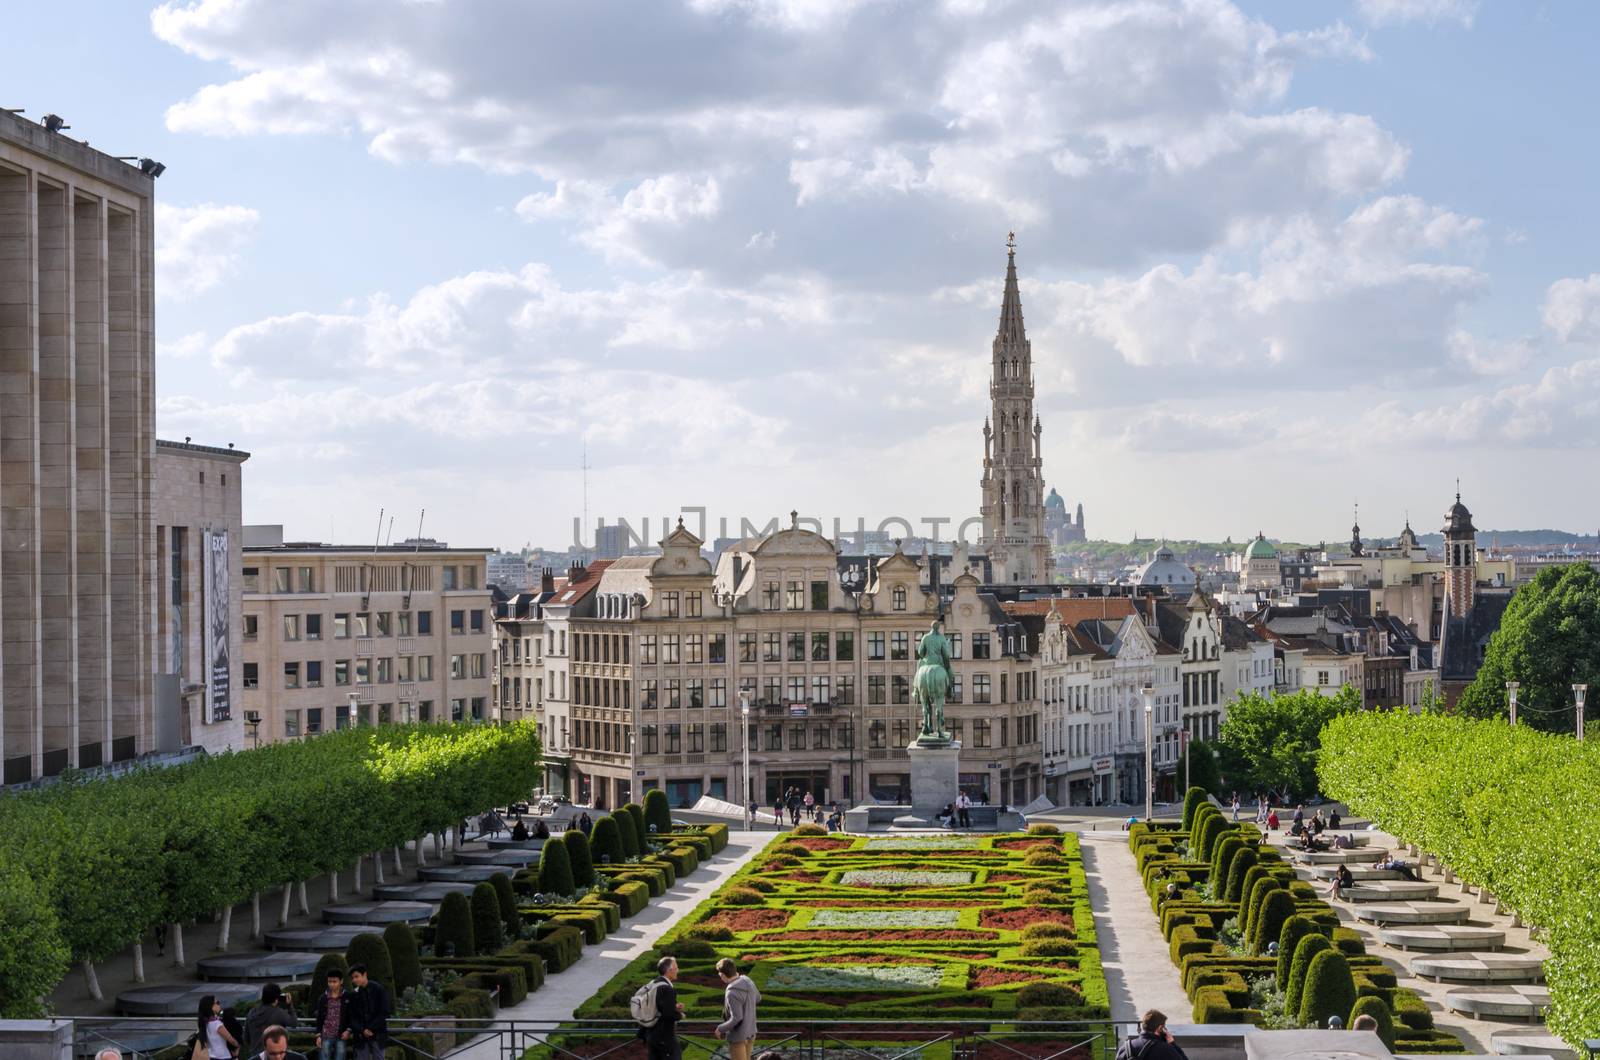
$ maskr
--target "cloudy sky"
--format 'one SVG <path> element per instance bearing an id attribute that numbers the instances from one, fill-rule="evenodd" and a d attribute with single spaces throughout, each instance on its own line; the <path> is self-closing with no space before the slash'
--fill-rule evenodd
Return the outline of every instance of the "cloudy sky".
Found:
<path id="1" fill-rule="evenodd" d="M 477 0 L 176 0 L 153 7 L 112 1 L 17 7 L 0 42 L 0 105 L 61 113 L 97 148 L 164 160 L 157 231 L 160 433 L 249 449 L 244 516 L 314 539 L 367 540 L 381 508 L 461 545 L 566 544 L 582 507 L 585 444 L 590 517 L 660 517 L 696 505 L 732 524 L 797 509 L 825 520 L 969 515 L 976 510 L 987 375 L 1008 231 L 1015 229 L 1050 483 L 1087 509 L 1091 535 L 1343 537 L 1355 502 L 1370 535 L 1437 528 L 1457 477 L 1480 526 L 1594 529 L 1600 418 L 1600 210 L 1594 194 L 1597 7 L 1575 2 L 1368 0 L 1311 3 L 1138 0 L 712 0 L 558 3 Z"/>

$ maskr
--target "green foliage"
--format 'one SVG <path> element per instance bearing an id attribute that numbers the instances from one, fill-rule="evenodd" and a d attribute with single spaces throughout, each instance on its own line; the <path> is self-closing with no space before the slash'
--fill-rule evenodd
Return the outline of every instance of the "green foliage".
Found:
<path id="1" fill-rule="evenodd" d="M 1190 854 L 1198 860 L 1207 862 L 1210 858 L 1215 844 L 1229 827 L 1229 823 L 1218 813 L 1205 816 L 1199 827 L 1197 847 Z"/>
<path id="2" fill-rule="evenodd" d="M 1345 1023 L 1346 1028 L 1352 1028 L 1357 1016 L 1368 1015 L 1374 1018 L 1378 1025 L 1376 1032 L 1387 1048 L 1395 1050 L 1396 1038 L 1394 1017 L 1389 1008 L 1382 998 L 1374 995 L 1365 995 L 1357 998 Z"/>
<path id="3" fill-rule="evenodd" d="M 1567 734 L 1573 731 L 1575 709 L 1571 685 L 1585 682 L 1593 689 L 1600 688 L 1600 572 L 1584 562 L 1542 569 L 1531 582 L 1519 588 L 1506 608 L 1499 629 L 1493 634 L 1474 682 L 1461 694 L 1456 707 L 1462 715 L 1480 718 L 1504 718 L 1507 714 L 1506 681 L 1519 681 L 1519 724 Z"/>
<path id="4" fill-rule="evenodd" d="M 1264 956 L 1269 942 L 1277 942 L 1281 935 L 1283 926 L 1295 913 L 1295 900 L 1287 890 L 1278 889 L 1269 892 L 1251 922 L 1250 952 Z"/>
<path id="5" fill-rule="evenodd" d="M 327 976 L 330 971 L 337 971 L 342 977 L 346 977 L 348 966 L 343 954 L 338 952 L 329 952 L 322 955 L 319 959 L 311 978 L 308 992 L 313 1001 L 327 986 Z"/>
<path id="6" fill-rule="evenodd" d="M 539 748 L 532 722 L 506 726 L 422 725 L 355 728 L 239 753 L 210 756 L 183 765 L 91 780 L 69 778 L 48 788 L 0 798 L 0 847 L 9 863 L 27 867 L 35 896 L 0 878 L 0 913 L 45 901 L 53 912 L 20 917 L 29 930 L 7 930 L 19 918 L 0 916 L 0 982 L 9 982 L 8 969 L 24 961 L 34 974 L 59 973 L 62 948 L 75 960 L 105 960 L 163 923 L 192 921 L 266 891 L 349 865 L 357 856 L 398 845 L 499 803 L 521 797 L 537 782 Z M 363 809 L 336 829 L 326 828 L 327 806 L 358 805 Z M 8 986 L 0 989 L 0 1009 L 12 1006 Z"/>
<path id="7" fill-rule="evenodd" d="M 1278 938 L 1279 948 L 1277 960 L 1276 980 L 1280 990 L 1285 990 L 1289 979 L 1291 966 L 1299 941 L 1308 934 L 1319 933 L 1316 925 L 1309 917 L 1297 914 L 1290 917 L 1284 922 Z"/>
<path id="8" fill-rule="evenodd" d="M 37 1019 L 48 1015 L 43 1000 L 63 977 L 68 969 L 69 953 L 60 932 L 55 909 L 22 866 L 8 861 L 0 866 L 0 1019 Z"/>
<path id="9" fill-rule="evenodd" d="M 493 954 L 505 944 L 504 929 L 498 896 L 492 884 L 486 881 L 477 884 L 472 893 L 470 902 L 474 942 L 477 952 L 483 954 Z"/>
<path id="10" fill-rule="evenodd" d="M 387 986 L 394 984 L 394 971 L 390 952 L 383 936 L 369 931 L 354 935 L 345 952 L 347 966 L 365 965 L 370 977 Z"/>
<path id="11" fill-rule="evenodd" d="M 593 865 L 603 867 L 607 865 L 618 866 L 624 863 L 626 859 L 617 822 L 612 816 L 606 815 L 595 821 L 589 840 Z"/>
<path id="12" fill-rule="evenodd" d="M 1216 748 L 1209 741 L 1190 741 L 1176 765 L 1175 777 L 1188 776 L 1192 789 L 1199 788 L 1206 792 L 1221 795 L 1224 787 Z"/>
<path id="13" fill-rule="evenodd" d="M 436 956 L 441 957 L 453 956 L 459 958 L 475 956 L 477 952 L 471 907 L 466 897 L 458 893 L 450 893 L 445 896 L 435 917 L 434 950 Z"/>
<path id="14" fill-rule="evenodd" d="M 522 921 L 518 910 L 515 892 L 509 876 L 502 871 L 492 875 L 489 882 L 494 888 L 498 900 L 501 919 L 507 938 L 516 938 L 521 935 Z"/>
<path id="15" fill-rule="evenodd" d="M 552 840 L 545 841 L 542 848 L 539 865 L 539 890 L 544 893 L 565 896 L 576 894 L 576 887 L 566 842 Z"/>
<path id="16" fill-rule="evenodd" d="M 1242 838 L 1232 835 L 1228 835 L 1215 843 L 1210 860 L 1211 864 L 1211 881 L 1214 895 L 1219 897 L 1226 892 L 1229 877 L 1235 855 L 1247 847 Z"/>
<path id="17" fill-rule="evenodd" d="M 1249 870 L 1257 865 L 1259 856 L 1254 845 L 1243 845 L 1235 852 L 1226 875 L 1226 891 L 1216 895 L 1220 901 L 1237 903 L 1241 901 L 1244 881 Z"/>
<path id="18" fill-rule="evenodd" d="M 1207 804 L 1207 793 L 1204 788 L 1197 786 L 1191 786 L 1186 790 L 1183 806 L 1182 826 L 1184 830 L 1192 829 L 1194 816 L 1199 806 Z"/>
<path id="19" fill-rule="evenodd" d="M 1600 919 L 1595 918 L 1594 881 L 1600 878 L 1600 845 L 1554 838 L 1551 828 L 1581 827 L 1600 816 L 1600 745 L 1493 720 L 1374 712 L 1339 719 L 1326 730 L 1319 772 L 1325 790 L 1400 839 L 1438 856 L 1469 884 L 1483 887 L 1543 931 L 1552 955 L 1545 965 L 1552 1003 L 1546 1018 L 1551 1030 L 1576 1047 L 1600 1030 Z M 1397 1003 L 1396 1017 L 1407 1018 Z"/>
<path id="20" fill-rule="evenodd" d="M 649 834 L 644 808 L 638 803 L 629 802 L 621 808 L 629 816 L 634 827 L 634 834 L 641 854 L 646 852 Z"/>
<path id="21" fill-rule="evenodd" d="M 1315 768 L 1321 730 L 1331 719 L 1361 708 L 1361 691 L 1348 685 L 1331 697 L 1322 696 L 1316 690 L 1305 689 L 1289 694 L 1243 694 L 1230 704 L 1220 731 L 1221 767 L 1233 785 L 1247 789 L 1284 791 L 1301 796 L 1316 790 Z"/>
<path id="22" fill-rule="evenodd" d="M 575 887 L 586 888 L 595 885 L 596 879 L 589 839 L 580 830 L 571 829 L 558 838 L 566 847 L 572 876 Z"/>
<path id="23" fill-rule="evenodd" d="M 1266 875 L 1259 876 L 1241 904 L 1240 913 L 1241 938 L 1247 943 L 1255 937 L 1255 924 L 1267 895 L 1284 887 L 1278 879 Z"/>
<path id="24" fill-rule="evenodd" d="M 1312 933 L 1302 937 L 1296 946 L 1288 978 L 1284 986 L 1285 1010 L 1299 1013 L 1309 968 L 1314 958 L 1322 952 L 1333 950 L 1332 944 L 1324 934 Z"/>
<path id="25" fill-rule="evenodd" d="M 392 968 L 393 982 L 385 984 L 391 986 L 393 994 L 397 997 L 407 989 L 422 984 L 422 972 L 415 932 L 410 926 L 400 923 L 387 925 L 382 936 Z M 312 991 L 320 990 L 322 986 L 313 982 Z"/>
<path id="26" fill-rule="evenodd" d="M 1356 1001 L 1356 989 L 1347 959 L 1342 953 L 1330 948 L 1317 953 L 1310 961 L 1302 992 L 1299 1013 L 1300 1021 L 1308 1026 L 1326 1028 L 1330 1018 L 1336 1016 L 1342 1021 L 1346 1020 Z"/>
<path id="27" fill-rule="evenodd" d="M 656 833 L 665 833 L 672 830 L 670 807 L 665 793 L 660 789 L 653 789 L 646 793 L 643 807 L 644 817 L 648 832 L 649 826 L 653 826 Z"/>
<path id="28" fill-rule="evenodd" d="M 1026 830 L 1026 834 L 1030 836 L 1052 836 L 1061 834 L 1060 828 L 1055 825 L 1046 823 L 1035 823 L 1029 825 Z M 796 830 L 797 835 L 799 830 Z"/>
<path id="29" fill-rule="evenodd" d="M 638 857 L 642 852 L 634 819 L 631 814 L 623 810 L 619 810 L 608 816 L 615 824 L 621 847 L 625 858 L 631 858 Z"/>

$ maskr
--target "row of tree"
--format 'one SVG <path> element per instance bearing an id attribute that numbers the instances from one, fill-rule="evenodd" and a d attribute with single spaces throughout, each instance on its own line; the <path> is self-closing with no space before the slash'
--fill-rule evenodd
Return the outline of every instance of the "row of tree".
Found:
<path id="1" fill-rule="evenodd" d="M 99 991 L 92 964 L 138 943 L 148 931 L 172 924 L 180 954 L 182 925 L 213 913 L 222 917 L 222 945 L 226 945 L 233 906 L 250 900 L 258 930 L 261 893 L 281 887 L 286 916 L 292 889 L 317 875 L 336 873 L 383 851 L 445 832 L 466 816 L 524 796 L 537 781 L 539 746 L 532 722 L 501 727 L 440 724 L 359 728 L 114 778 L 64 782 L 0 801 L 0 1016 L 19 1018 L 41 1013 L 41 1000 L 63 977 L 69 961 L 82 961 L 93 993 Z"/>

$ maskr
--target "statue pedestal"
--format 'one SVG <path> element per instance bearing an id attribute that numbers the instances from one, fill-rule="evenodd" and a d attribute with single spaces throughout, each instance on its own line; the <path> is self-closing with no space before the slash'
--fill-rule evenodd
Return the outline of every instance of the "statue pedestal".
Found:
<path id="1" fill-rule="evenodd" d="M 953 742 L 942 746 L 926 746 L 913 742 L 908 748 L 910 770 L 911 816 L 931 827 L 936 816 L 941 813 L 946 805 L 953 803 L 959 791 L 959 772 L 960 742 Z M 896 824 L 901 825 L 902 821 L 897 819 Z"/>

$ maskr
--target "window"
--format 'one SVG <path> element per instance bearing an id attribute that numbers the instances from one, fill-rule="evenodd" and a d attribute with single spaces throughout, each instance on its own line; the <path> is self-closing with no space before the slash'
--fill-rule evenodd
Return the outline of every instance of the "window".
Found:
<path id="1" fill-rule="evenodd" d="M 697 633 L 683 635 L 683 662 L 691 664 L 700 664 L 704 661 L 703 646 L 704 635 Z"/>
<path id="2" fill-rule="evenodd" d="M 768 674 L 762 678 L 762 701 L 769 703 L 776 704 L 782 701 L 782 678 Z"/>
<path id="3" fill-rule="evenodd" d="M 907 592 L 904 586 L 897 586 L 893 589 L 892 596 L 892 609 L 896 611 L 905 611 L 907 608 Z"/>
<path id="4" fill-rule="evenodd" d="M 274 592 L 287 594 L 291 592 L 292 576 L 292 569 L 285 567 L 273 568 L 274 582 Z"/>
<path id="5" fill-rule="evenodd" d="M 776 662 L 781 661 L 781 634 L 774 632 L 765 632 L 763 636 L 762 662 Z"/>
<path id="6" fill-rule="evenodd" d="M 835 636 L 835 659 L 842 662 L 853 661 L 854 655 L 854 636 L 853 631 L 838 631 Z"/>
<path id="7" fill-rule="evenodd" d="M 688 707 L 695 708 L 700 708 L 704 706 L 704 679 L 698 676 L 686 678 Z"/>
<path id="8" fill-rule="evenodd" d="M 897 674 L 892 677 L 892 703 L 897 704 L 906 704 L 910 702 L 910 679 L 907 675 Z"/>
<path id="9" fill-rule="evenodd" d="M 806 635 L 802 632 L 790 632 L 787 636 L 788 654 L 787 652 L 788 661 L 795 662 L 805 662 L 807 652 L 806 645 Z"/>
<path id="10" fill-rule="evenodd" d="M 766 730 L 765 749 L 769 751 L 782 751 L 783 726 L 781 722 L 774 722 L 767 725 Z"/>
<path id="11" fill-rule="evenodd" d="M 811 736 L 811 744 L 814 749 L 831 749 L 831 728 L 827 721 L 813 726 Z"/>
<path id="12" fill-rule="evenodd" d="M 475 653 L 470 656 L 471 666 L 471 676 L 474 678 L 482 678 L 486 676 L 487 671 L 486 660 L 487 658 L 485 653 Z M 381 662 L 389 661 L 386 659 Z"/>
<path id="13" fill-rule="evenodd" d="M 354 615 L 354 635 L 358 638 L 367 637 L 371 635 L 371 617 L 369 612 L 359 612 Z"/>
<path id="14" fill-rule="evenodd" d="M 887 730 L 884 721 L 875 718 L 868 726 L 869 739 L 868 744 L 869 749 L 883 749 L 886 745 Z"/>
<path id="15" fill-rule="evenodd" d="M 744 663 L 755 662 L 757 657 L 757 641 L 755 632 L 739 632 L 738 637 L 738 661 Z"/>
<path id="16" fill-rule="evenodd" d="M 648 723 L 640 726 L 641 753 L 649 755 L 658 753 L 658 730 L 656 724 Z"/>
<path id="17" fill-rule="evenodd" d="M 787 680 L 787 702 L 794 703 L 802 703 L 806 701 L 806 678 L 802 675 L 791 675 Z"/>
<path id="18" fill-rule="evenodd" d="M 903 718 L 893 721 L 893 739 L 895 747 L 906 747 L 911 743 L 910 721 Z"/>
<path id="19" fill-rule="evenodd" d="M 980 673 L 973 676 L 973 704 L 987 704 L 991 702 L 991 678 L 989 674 Z"/>
<path id="20" fill-rule="evenodd" d="M 665 681 L 666 706 L 673 709 L 680 708 L 682 704 L 681 695 L 681 680 L 677 678 L 670 678 Z"/>
<path id="21" fill-rule="evenodd" d="M 788 746 L 790 750 L 805 750 L 807 745 L 807 725 L 803 723 L 794 723 L 789 726 L 789 741 Z"/>
<path id="22" fill-rule="evenodd" d="M 441 584 L 443 591 L 451 591 L 457 589 L 457 568 L 454 566 L 443 566 L 441 572 L 442 575 Z"/>
<path id="23" fill-rule="evenodd" d="M 322 661 L 313 660 L 305 663 L 305 687 L 310 688 L 322 688 Z"/>
<path id="24" fill-rule="evenodd" d="M 855 679 L 853 675 L 839 675 L 836 680 L 836 704 L 843 706 L 853 706 L 855 701 Z"/>
<path id="25" fill-rule="evenodd" d="M 973 633 L 972 638 L 972 659 L 990 659 L 990 644 L 991 636 L 987 633 Z"/>
<path id="26" fill-rule="evenodd" d="M 396 612 L 396 632 L 398 636 L 410 636 L 412 632 L 412 617 L 410 612 L 406 611 Z"/>
<path id="27" fill-rule="evenodd" d="M 1318 670 L 1318 685 L 1327 685 L 1329 682 L 1329 673 L 1325 670 Z"/>
<path id="28" fill-rule="evenodd" d="M 346 659 L 335 660 L 334 667 L 335 686 L 340 687 L 347 686 L 351 683 L 350 670 L 350 661 Z"/>
<path id="29" fill-rule="evenodd" d="M 829 704 L 831 700 L 831 676 L 825 675 L 814 675 L 812 679 L 812 692 L 811 701 L 815 704 Z"/>
<path id="30" fill-rule="evenodd" d="M 690 722 L 687 726 L 687 753 L 694 754 L 703 754 L 705 749 L 705 724 L 698 722 Z"/>
<path id="31" fill-rule="evenodd" d="M 466 614 L 465 610 L 452 610 L 450 613 L 450 633 L 453 635 L 460 635 L 464 634 L 466 629 L 465 618 Z"/>
<path id="32" fill-rule="evenodd" d="M 296 662 L 290 662 L 283 665 L 285 689 L 298 689 L 300 685 L 300 664 Z"/>
<path id="33" fill-rule="evenodd" d="M 313 567 L 298 567 L 297 572 L 297 592 L 304 593 L 314 593 L 314 582 Z"/>
<path id="34" fill-rule="evenodd" d="M 707 662 L 714 664 L 726 663 L 726 633 L 715 633 L 708 636 L 708 643 Z"/>
<path id="35" fill-rule="evenodd" d="M 762 609 L 766 611 L 775 611 L 779 609 L 780 603 L 780 582 L 768 580 L 764 583 L 762 594 Z"/>
<path id="36" fill-rule="evenodd" d="M 962 659 L 962 634 L 958 633 L 949 634 L 949 638 L 952 659 Z"/>
<path id="37" fill-rule="evenodd" d="M 658 680 L 653 678 L 647 678 L 640 681 L 640 705 L 642 709 L 656 709 L 658 705 Z"/>
<path id="38" fill-rule="evenodd" d="M 466 657 L 462 654 L 452 654 L 450 657 L 450 665 L 449 674 L 452 679 L 461 679 L 466 677 Z"/>
<path id="39" fill-rule="evenodd" d="M 456 698 L 451 700 L 451 721 L 459 723 L 464 720 L 466 709 L 466 700 L 463 698 Z M 453 567 L 448 569 L 453 571 Z"/>
<path id="40" fill-rule="evenodd" d="M 657 660 L 657 639 L 655 634 L 641 634 L 639 640 L 638 659 L 641 664 L 655 664 Z"/>
<path id="41" fill-rule="evenodd" d="M 419 702 L 417 708 L 418 712 L 417 716 L 418 720 L 425 723 L 433 720 L 433 702 L 430 700 L 424 700 Z M 566 747 L 566 740 L 565 719 L 563 719 L 562 742 L 562 746 Z"/>
<path id="42" fill-rule="evenodd" d="M 710 726 L 710 753 L 722 753 L 727 751 L 728 727 L 726 722 L 713 722 Z"/>
<path id="43" fill-rule="evenodd" d="M 418 681 L 433 681 L 433 656 L 429 655 L 417 656 Z"/>
<path id="44" fill-rule="evenodd" d="M 713 708 L 723 708 L 727 706 L 727 679 L 723 677 L 712 677 L 710 683 L 710 690 L 707 705 Z"/>
<path id="45" fill-rule="evenodd" d="M 288 641 L 298 641 L 300 637 L 300 615 L 289 614 L 283 616 L 282 622 L 283 632 L 283 640 Z"/>
<path id="46" fill-rule="evenodd" d="M 665 744 L 664 751 L 668 754 L 678 754 L 682 752 L 682 725 L 678 723 L 667 723 L 665 727 Z"/>
<path id="47" fill-rule="evenodd" d="M 304 635 L 307 640 L 322 640 L 321 621 L 322 616 L 319 612 L 304 615 Z"/>
<path id="48" fill-rule="evenodd" d="M 258 639 L 259 621 L 259 616 L 250 614 L 243 615 L 243 639 L 247 641 L 254 641 Z"/>
<path id="49" fill-rule="evenodd" d="M 680 613 L 680 594 L 675 591 L 662 593 L 662 616 L 668 618 L 678 618 Z"/>
<path id="50" fill-rule="evenodd" d="M 829 634 L 825 632 L 814 632 L 811 636 L 811 660 L 825 662 L 829 660 Z"/>
<path id="51" fill-rule="evenodd" d="M 896 631 L 891 634 L 891 642 L 890 659 L 897 661 L 909 660 L 909 635 L 907 631 Z"/>
<path id="52" fill-rule="evenodd" d="M 413 656 L 399 656 L 398 661 L 398 672 L 397 679 L 402 683 L 412 683 L 415 678 L 415 661 Z"/>
<path id="53" fill-rule="evenodd" d="M 847 750 L 852 748 L 854 743 L 853 730 L 849 721 L 840 721 L 837 726 L 836 733 L 838 749 Z"/>
<path id="54" fill-rule="evenodd" d="M 243 567 L 242 572 L 242 591 L 248 593 L 256 593 L 260 591 L 259 567 Z"/>
<path id="55" fill-rule="evenodd" d="M 786 586 L 786 609 L 791 610 L 802 610 L 804 606 L 804 587 L 802 582 L 794 580 L 789 580 Z"/>
<path id="56" fill-rule="evenodd" d="M 350 635 L 350 613 L 335 613 L 333 617 L 333 634 L 335 639 L 347 639 Z"/>
<path id="57" fill-rule="evenodd" d="M 284 737 L 289 738 L 297 738 L 300 734 L 300 710 L 289 710 L 284 712 Z"/>
<path id="58" fill-rule="evenodd" d="M 483 720 L 485 713 L 486 697 L 478 696 L 470 698 L 470 707 L 471 717 L 475 720 Z M 466 570 L 469 575 L 469 581 L 475 582 L 475 568 L 469 567 Z"/>
<path id="59" fill-rule="evenodd" d="M 694 618 L 702 617 L 702 599 L 703 595 L 701 591 L 686 591 L 684 595 L 684 609 L 685 617 Z"/>
<path id="60" fill-rule="evenodd" d="M 474 589 L 478 588 L 478 568 L 474 565 L 465 565 L 461 569 L 463 584 L 463 588 L 470 589 Z M 481 712 L 477 716 L 481 716 Z"/>
<path id="61" fill-rule="evenodd" d="M 373 617 L 374 621 L 372 627 L 375 636 L 382 637 L 388 637 L 392 635 L 391 612 L 384 611 L 374 613 Z"/>
<path id="62" fill-rule="evenodd" d="M 882 631 L 868 632 L 868 661 L 882 661 L 885 657 L 885 635 Z"/>
<path id="63" fill-rule="evenodd" d="M 358 659 L 355 662 L 355 680 L 358 685 L 371 684 L 371 664 L 369 659 Z"/>
<path id="64" fill-rule="evenodd" d="M 675 634 L 662 634 L 661 639 L 661 663 L 666 664 L 676 664 L 680 662 L 679 647 L 679 636 Z"/>
<path id="65" fill-rule="evenodd" d="M 882 675 L 869 675 L 867 679 L 868 691 L 868 705 L 880 705 L 886 703 L 886 678 Z"/>
<path id="66" fill-rule="evenodd" d="M 956 673 L 953 678 L 948 696 L 948 702 L 953 703 L 961 703 L 963 694 L 962 681 L 962 674 Z"/>
<path id="67" fill-rule="evenodd" d="M 973 746 L 979 748 L 986 748 L 990 746 L 990 721 L 982 718 L 977 718 L 972 721 L 973 733 Z"/>
<path id="68" fill-rule="evenodd" d="M 416 614 L 416 621 L 417 635 L 422 636 L 431 635 L 431 611 L 418 611 Z"/>
<path id="69" fill-rule="evenodd" d="M 814 580 L 810 583 L 811 603 L 811 610 L 826 611 L 829 607 L 829 584 L 827 580 Z"/>
<path id="70" fill-rule="evenodd" d="M 322 708 L 308 708 L 306 711 L 306 723 L 305 730 L 308 735 L 318 733 L 322 731 Z"/>
<path id="71" fill-rule="evenodd" d="M 259 685 L 259 664 L 254 662 L 244 662 L 242 670 L 242 686 L 246 689 L 257 689 Z"/>

